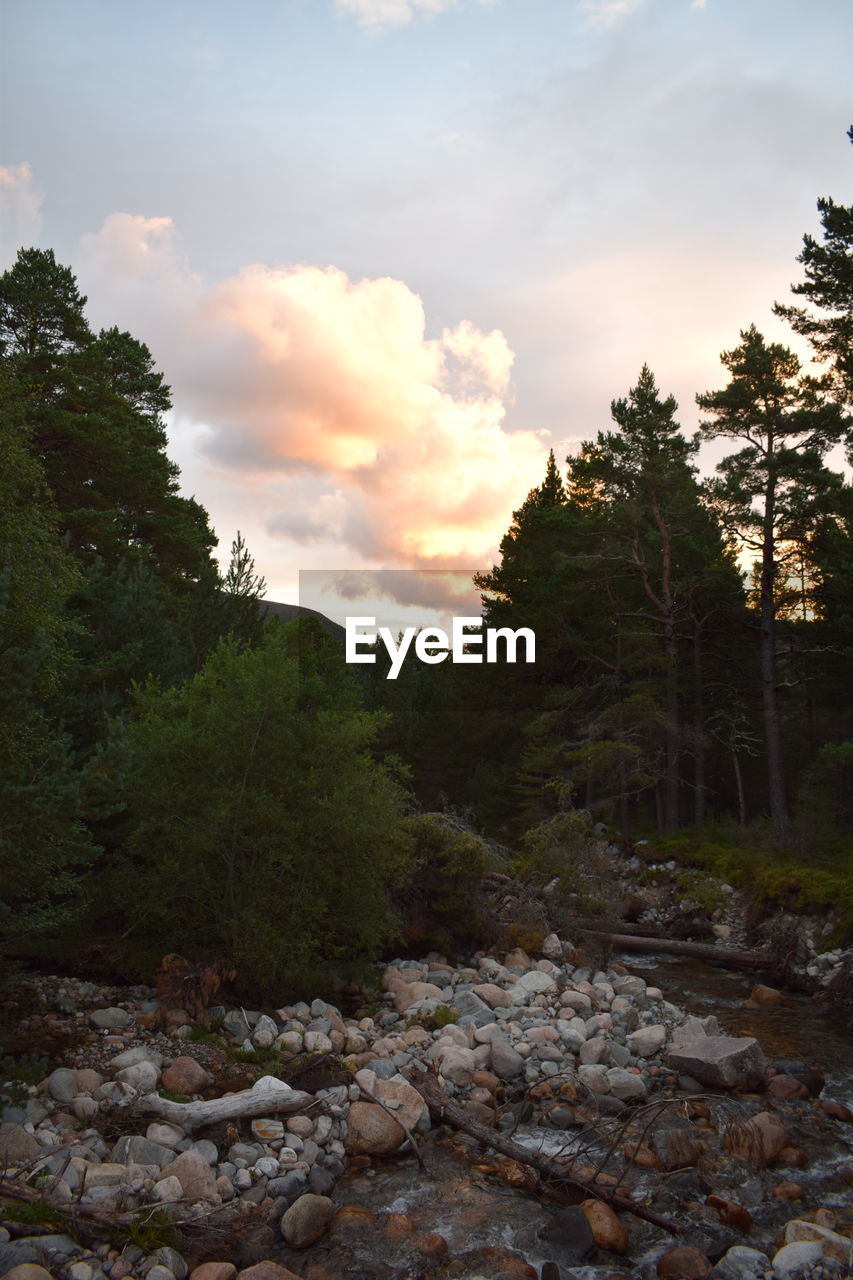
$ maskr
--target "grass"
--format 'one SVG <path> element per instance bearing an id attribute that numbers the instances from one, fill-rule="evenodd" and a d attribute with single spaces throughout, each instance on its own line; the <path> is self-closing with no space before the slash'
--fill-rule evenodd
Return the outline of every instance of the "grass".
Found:
<path id="1" fill-rule="evenodd" d="M 844 848 L 835 848 L 830 852 L 801 852 L 794 849 L 718 837 L 711 838 L 702 832 L 690 832 L 650 843 L 658 860 L 675 859 L 682 867 L 710 873 L 737 888 L 747 889 L 755 904 L 768 909 L 778 908 L 802 914 L 832 910 L 838 917 L 837 927 L 825 941 L 827 949 L 853 940 L 853 840 Z M 703 901 L 700 884 L 690 880 L 689 895 Z M 691 874 L 682 870 L 676 873 L 680 888 L 687 892 L 687 881 L 681 879 Z M 712 905 L 721 905 L 718 897 Z"/>
<path id="2" fill-rule="evenodd" d="M 4 1200 L 0 1203 L 0 1213 L 5 1220 L 28 1226 L 54 1226 L 63 1231 L 67 1230 L 71 1220 L 69 1214 L 44 1200 L 35 1199 L 26 1201 Z"/>
<path id="3" fill-rule="evenodd" d="M 180 1242 L 180 1237 L 172 1222 L 169 1210 L 162 1207 L 144 1211 L 135 1217 L 124 1228 L 117 1228 L 113 1235 L 113 1242 L 116 1247 L 122 1249 L 131 1244 L 149 1254 L 160 1248 L 177 1248 Z"/>

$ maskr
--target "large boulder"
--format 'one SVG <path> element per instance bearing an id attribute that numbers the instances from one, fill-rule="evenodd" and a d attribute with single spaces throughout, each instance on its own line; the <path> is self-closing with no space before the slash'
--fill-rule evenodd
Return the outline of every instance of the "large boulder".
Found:
<path id="1" fill-rule="evenodd" d="M 384 1156 L 393 1154 L 405 1139 L 406 1135 L 392 1114 L 379 1105 L 370 1102 L 356 1101 L 351 1104 L 347 1119 L 347 1134 L 346 1147 L 349 1154 L 363 1154 Z"/>
<path id="2" fill-rule="evenodd" d="M 327 1197 L 308 1193 L 298 1198 L 286 1211 L 281 1220 L 281 1227 L 284 1238 L 289 1245 L 299 1249 L 306 1248 L 321 1238 L 325 1233 L 331 1221 L 334 1211 L 333 1201 Z"/>
<path id="3" fill-rule="evenodd" d="M 757 1040 L 752 1037 L 734 1037 L 723 1035 L 697 1035 L 690 1039 L 674 1041 L 665 1056 L 667 1065 L 673 1070 L 690 1075 L 702 1084 L 711 1087 L 736 1088 L 749 1088 L 763 1083 L 766 1078 L 769 1065 Z"/>

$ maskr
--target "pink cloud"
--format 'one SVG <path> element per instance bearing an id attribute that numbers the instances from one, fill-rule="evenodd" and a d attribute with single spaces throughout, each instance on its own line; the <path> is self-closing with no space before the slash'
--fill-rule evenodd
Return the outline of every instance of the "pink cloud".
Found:
<path id="1" fill-rule="evenodd" d="M 205 287 L 183 259 L 171 220 L 115 214 L 84 245 L 83 283 L 108 296 L 111 316 L 119 307 L 126 325 L 148 341 L 174 388 L 177 411 L 206 427 L 201 448 L 213 465 L 241 479 L 248 504 L 259 489 L 279 486 L 289 476 L 287 508 L 266 517 L 268 531 L 303 541 L 339 540 L 359 556 L 407 565 L 481 563 L 505 530 L 511 512 L 544 472 L 544 447 L 538 432 L 505 430 L 513 355 L 501 331 L 482 332 L 466 320 L 430 339 L 422 300 L 404 282 L 388 278 L 353 280 L 334 266 L 252 264 L 212 287 Z M 312 493 L 307 509 L 300 488 Z"/>

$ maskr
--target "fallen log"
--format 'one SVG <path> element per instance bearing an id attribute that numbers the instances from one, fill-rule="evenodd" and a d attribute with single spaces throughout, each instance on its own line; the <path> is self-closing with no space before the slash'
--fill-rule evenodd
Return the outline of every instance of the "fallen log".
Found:
<path id="1" fill-rule="evenodd" d="M 632 1214 L 674 1235 L 682 1234 L 685 1227 L 626 1197 L 618 1195 L 592 1179 L 581 1178 L 571 1172 L 571 1162 L 564 1158 L 550 1157 L 521 1145 L 475 1120 L 461 1107 L 443 1093 L 435 1075 L 430 1074 L 410 1081 L 427 1103 L 432 1119 L 439 1123 L 445 1123 L 472 1136 L 484 1147 L 495 1150 L 515 1161 L 533 1168 L 550 1183 L 561 1184 L 603 1201 L 616 1210 Z"/>
<path id="2" fill-rule="evenodd" d="M 724 967 L 748 970 L 775 971 L 779 962 L 765 952 L 755 951 L 743 951 L 717 947 L 712 945 L 631 933 L 616 934 L 584 929 L 579 931 L 583 937 L 607 943 L 617 949 L 642 954 L 650 953 L 669 954 L 682 957 L 699 959 Z"/>
<path id="3" fill-rule="evenodd" d="M 149 1094 L 134 1100 L 130 1105 L 133 1112 L 153 1115 L 176 1125 L 188 1132 L 221 1122 L 231 1121 L 247 1117 L 268 1116 L 273 1114 L 299 1112 L 316 1101 L 311 1094 L 301 1091 L 271 1077 L 262 1077 L 252 1088 L 213 1100 L 178 1103 L 163 1098 L 158 1094 Z"/>

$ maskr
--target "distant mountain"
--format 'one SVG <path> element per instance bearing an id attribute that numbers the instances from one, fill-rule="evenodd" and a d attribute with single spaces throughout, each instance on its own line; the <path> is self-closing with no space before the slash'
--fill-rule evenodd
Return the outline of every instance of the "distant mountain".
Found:
<path id="1" fill-rule="evenodd" d="M 263 600 L 261 604 L 268 616 L 282 618 L 286 623 L 300 617 L 309 617 L 314 619 L 331 635 L 342 644 L 345 638 L 345 631 L 344 627 L 330 619 L 318 611 L 302 606 Z"/>

